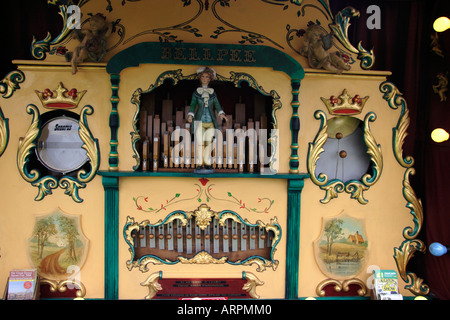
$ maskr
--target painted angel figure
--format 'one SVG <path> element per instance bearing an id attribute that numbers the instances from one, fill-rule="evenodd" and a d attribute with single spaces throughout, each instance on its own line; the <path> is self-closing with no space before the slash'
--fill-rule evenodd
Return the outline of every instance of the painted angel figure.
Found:
<path id="1" fill-rule="evenodd" d="M 216 111 L 221 119 L 227 121 L 225 113 L 222 109 L 214 89 L 209 87 L 210 82 L 216 78 L 216 73 L 211 67 L 202 67 L 197 70 L 197 75 L 201 85 L 193 93 L 187 117 L 187 121 L 191 124 L 194 119 L 194 126 L 192 127 L 196 144 L 196 154 L 197 168 L 211 170 L 211 161 L 210 157 L 212 140 L 215 134 L 215 130 L 217 127 Z"/>

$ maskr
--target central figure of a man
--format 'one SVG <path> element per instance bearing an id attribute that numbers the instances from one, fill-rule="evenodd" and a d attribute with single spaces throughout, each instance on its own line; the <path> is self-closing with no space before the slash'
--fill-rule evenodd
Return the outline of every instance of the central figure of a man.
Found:
<path id="1" fill-rule="evenodd" d="M 197 74 L 201 84 L 193 93 L 187 117 L 187 121 L 191 124 L 194 119 L 194 126 L 190 128 L 193 129 L 196 148 L 195 153 L 196 165 L 198 169 L 211 169 L 211 144 L 217 127 L 216 110 L 218 116 L 223 120 L 227 121 L 225 113 L 222 109 L 213 88 L 209 87 L 210 82 L 216 78 L 216 73 L 212 68 L 206 67 L 202 67 L 197 70 Z"/>

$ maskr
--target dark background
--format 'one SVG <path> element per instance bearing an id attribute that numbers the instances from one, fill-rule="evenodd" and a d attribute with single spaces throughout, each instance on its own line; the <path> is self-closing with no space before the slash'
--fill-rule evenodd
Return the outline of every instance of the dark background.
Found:
<path id="1" fill-rule="evenodd" d="M 410 110 L 410 125 L 403 149 L 405 155 L 414 156 L 416 173 L 411 179 L 416 195 L 422 200 L 424 211 L 424 223 L 418 239 L 423 240 L 427 246 L 436 241 L 450 246 L 450 214 L 448 210 L 450 195 L 450 172 L 449 168 L 450 152 L 450 140 L 439 144 L 431 141 L 430 134 L 433 129 L 440 127 L 450 133 L 450 101 L 440 102 L 439 96 L 433 93 L 432 85 L 437 83 L 436 75 L 441 72 L 449 72 L 450 30 L 438 34 L 440 44 L 444 57 L 440 57 L 431 51 L 431 35 L 435 34 L 432 28 L 432 23 L 437 17 L 444 16 L 450 17 L 450 0 L 330 0 L 330 6 L 334 15 L 348 5 L 360 11 L 360 18 L 350 20 L 349 40 L 355 46 L 360 42 L 365 49 L 373 49 L 375 56 L 374 70 L 388 70 L 393 72 L 389 79 L 402 92 Z M 0 79 L 17 68 L 10 62 L 14 59 L 34 59 L 29 51 L 34 35 L 37 40 L 44 39 L 49 31 L 54 38 L 62 28 L 62 21 L 55 6 L 48 5 L 46 0 L 3 1 L 0 11 L 2 43 L 0 65 Z M 450 300 L 450 255 L 435 257 L 427 251 L 425 254 L 417 253 L 408 265 L 408 271 L 415 273 L 430 287 L 431 295 L 438 299 Z M 366 10 L 371 5 L 378 5 L 381 10 L 381 29 L 367 29 L 366 22 L 371 13 L 367 14 Z"/>

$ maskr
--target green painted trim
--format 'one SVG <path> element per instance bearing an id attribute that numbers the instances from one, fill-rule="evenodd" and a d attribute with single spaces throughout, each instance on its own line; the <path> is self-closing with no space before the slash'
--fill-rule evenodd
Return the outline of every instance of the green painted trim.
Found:
<path id="1" fill-rule="evenodd" d="M 300 238 L 300 218 L 301 198 L 301 194 L 304 184 L 304 180 L 288 180 L 287 219 L 286 262 L 285 291 L 285 299 L 298 299 L 299 260 Z"/>
<path id="2" fill-rule="evenodd" d="M 305 73 L 303 68 L 298 61 L 287 54 L 274 48 L 266 46 L 250 45 L 219 44 L 203 43 L 178 43 L 144 42 L 132 46 L 114 55 L 109 61 L 106 67 L 106 71 L 110 74 L 118 74 L 124 69 L 130 67 L 136 67 L 144 63 L 193 65 L 234 66 L 267 67 L 271 67 L 275 70 L 284 72 L 292 78 L 299 80 L 304 78 Z"/>
<path id="3" fill-rule="evenodd" d="M 215 173 L 204 175 L 198 174 L 191 172 L 186 173 L 182 172 L 151 172 L 129 171 L 98 171 L 97 174 L 104 177 L 171 177 L 179 177 L 205 178 L 251 178 L 274 179 L 301 180 L 309 178 L 309 174 L 283 174 L 263 175 L 256 173 Z"/>
<path id="4" fill-rule="evenodd" d="M 104 280 L 104 291 L 106 300 L 114 300 L 118 299 L 118 269 L 119 261 L 118 257 L 119 221 L 119 177 L 106 177 L 102 177 L 102 182 L 105 192 L 105 208 L 104 231 L 105 235 Z"/>
<path id="5" fill-rule="evenodd" d="M 299 102 L 298 95 L 299 97 L 300 81 L 298 80 L 294 80 L 294 78 L 291 82 L 292 92 L 292 100 L 291 104 L 292 108 L 292 113 L 290 125 L 291 135 L 291 147 L 290 145 L 291 150 L 290 163 L 289 161 L 290 172 L 294 173 L 298 172 L 299 165 L 298 148 L 299 148 L 298 141 L 298 136 L 300 129 L 300 121 L 298 115 Z"/>
<path id="6" fill-rule="evenodd" d="M 0 108 L 0 158 L 5 151 L 8 145 L 10 136 L 9 123 L 9 119 L 4 117 L 1 107 Z"/>
<path id="7" fill-rule="evenodd" d="M 111 132 L 110 147 L 109 162 L 109 166 L 110 170 L 117 170 L 119 161 L 117 146 L 118 148 L 118 141 L 117 134 L 119 126 L 119 119 L 118 108 L 119 98 L 118 94 L 120 79 L 120 75 L 112 74 L 110 78 L 111 84 L 112 93 L 110 101 L 111 101 L 111 111 L 109 120 L 109 124 Z"/>

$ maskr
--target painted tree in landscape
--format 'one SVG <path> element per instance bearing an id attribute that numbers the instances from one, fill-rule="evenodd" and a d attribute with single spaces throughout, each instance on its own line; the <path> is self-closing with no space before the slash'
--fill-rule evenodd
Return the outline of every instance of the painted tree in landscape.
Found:
<path id="1" fill-rule="evenodd" d="M 37 254 L 39 259 L 42 259 L 42 257 L 45 245 L 49 237 L 56 234 L 57 230 L 56 226 L 52 217 L 47 218 L 39 220 L 35 225 L 35 227 L 33 231 L 33 235 L 36 236 L 37 240 L 37 250 L 38 250 Z"/>
<path id="2" fill-rule="evenodd" d="M 73 220 L 64 216 L 60 215 L 59 217 L 58 215 L 58 221 L 60 229 L 60 231 L 65 238 L 66 238 L 68 246 L 68 252 L 69 258 L 73 261 L 77 262 L 77 257 L 75 247 L 75 242 L 79 235 L 76 226 L 73 221 Z"/>
<path id="3" fill-rule="evenodd" d="M 325 234 L 327 241 L 327 255 L 331 255 L 332 250 L 332 246 L 335 240 L 342 236 L 343 236 L 342 225 L 344 220 L 340 219 L 334 219 L 329 221 L 328 221 L 325 227 Z"/>

